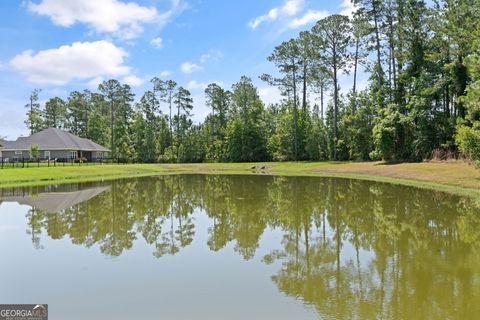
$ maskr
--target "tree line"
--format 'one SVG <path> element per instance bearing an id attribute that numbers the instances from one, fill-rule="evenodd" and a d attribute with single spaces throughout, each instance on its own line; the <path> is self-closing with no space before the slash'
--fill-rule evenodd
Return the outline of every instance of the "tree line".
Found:
<path id="1" fill-rule="evenodd" d="M 152 79 L 150 88 L 136 101 L 130 87 L 114 79 L 100 83 L 97 91 L 72 92 L 66 101 L 56 97 L 48 100 L 43 108 L 38 101 L 39 90 L 34 90 L 27 105 L 28 115 L 27 125 L 32 133 L 46 127 L 58 127 L 110 147 L 114 156 L 142 162 L 171 162 L 301 160 L 362 160 L 417 161 L 429 158 L 435 153 L 455 155 L 459 151 L 469 158 L 480 162 L 480 25 L 475 21 L 480 12 L 480 0 L 435 0 L 429 4 L 419 0 L 354 0 L 357 9 L 352 17 L 335 14 L 319 20 L 311 30 L 302 31 L 297 37 L 280 43 L 267 58 L 277 68 L 276 74 L 262 74 L 260 79 L 279 89 L 283 98 L 279 103 L 266 106 L 261 100 L 251 78 L 244 76 L 228 90 L 213 82 L 205 90 L 205 103 L 212 110 L 202 123 L 196 124 L 192 121 L 193 100 L 190 92 L 172 80 Z M 351 80 L 351 88 L 340 88 L 339 78 L 347 75 Z M 360 90 L 359 75 L 368 75 L 368 84 Z"/>

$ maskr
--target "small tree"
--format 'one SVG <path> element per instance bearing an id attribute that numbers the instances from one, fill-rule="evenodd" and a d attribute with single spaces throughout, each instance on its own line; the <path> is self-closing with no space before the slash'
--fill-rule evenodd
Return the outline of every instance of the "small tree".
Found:
<path id="1" fill-rule="evenodd" d="M 41 107 L 39 100 L 39 93 L 42 91 L 39 89 L 34 89 L 29 98 L 29 102 L 24 107 L 28 110 L 27 115 L 27 119 L 25 123 L 30 131 L 30 134 L 33 134 L 42 130 L 45 126 L 42 117 L 43 110 L 42 112 Z"/>
<path id="2" fill-rule="evenodd" d="M 461 152 L 469 159 L 473 161 L 478 165 L 480 165 L 480 124 L 473 128 L 463 125 L 462 125 L 457 128 L 458 133 L 455 137 L 455 140 Z"/>
<path id="3" fill-rule="evenodd" d="M 410 118 L 398 111 L 398 107 L 392 104 L 388 106 L 380 111 L 380 117 L 378 117 L 372 133 L 375 150 L 370 153 L 370 158 L 376 160 L 381 159 L 387 162 L 393 162 L 408 159 L 411 153 L 411 148 L 414 143 L 407 137 L 411 137 L 411 133 L 413 125 Z"/>
<path id="4" fill-rule="evenodd" d="M 36 159 L 38 158 L 40 154 L 39 145 L 37 144 L 32 144 L 31 146 L 30 144 L 29 151 L 30 157 Z"/>

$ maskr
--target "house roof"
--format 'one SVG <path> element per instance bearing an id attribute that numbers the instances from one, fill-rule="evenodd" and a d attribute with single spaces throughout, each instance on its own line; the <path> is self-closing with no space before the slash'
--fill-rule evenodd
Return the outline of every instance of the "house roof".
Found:
<path id="1" fill-rule="evenodd" d="M 38 145 L 40 150 L 67 150 L 90 151 L 110 151 L 110 150 L 88 139 L 78 137 L 72 134 L 56 128 L 48 128 L 32 135 L 29 137 L 21 137 L 14 141 L 3 141 L 3 151 L 16 150 L 29 150 L 30 146 L 34 144 Z"/>

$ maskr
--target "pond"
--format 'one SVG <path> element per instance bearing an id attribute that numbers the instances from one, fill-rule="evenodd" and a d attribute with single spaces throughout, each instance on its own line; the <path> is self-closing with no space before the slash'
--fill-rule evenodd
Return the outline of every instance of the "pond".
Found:
<path id="1" fill-rule="evenodd" d="M 15 189 L 0 189 L 0 302 L 5 303 L 48 303 L 51 319 L 378 319 L 475 319 L 480 313 L 480 204 L 477 200 L 439 192 L 389 184 L 345 179 L 305 177 L 184 175 L 169 175 L 116 181 Z"/>

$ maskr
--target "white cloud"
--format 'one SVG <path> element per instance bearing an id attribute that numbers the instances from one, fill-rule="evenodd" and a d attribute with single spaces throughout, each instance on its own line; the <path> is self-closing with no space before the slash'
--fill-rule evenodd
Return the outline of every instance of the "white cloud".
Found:
<path id="1" fill-rule="evenodd" d="M 208 83 L 203 82 L 201 83 L 196 81 L 196 80 L 192 80 L 188 82 L 187 87 L 188 90 L 204 90 L 208 85 Z"/>
<path id="2" fill-rule="evenodd" d="M 210 60 L 217 61 L 219 61 L 224 56 L 222 52 L 219 50 L 215 49 L 211 49 L 208 53 L 203 54 L 200 58 L 201 63 L 204 63 Z"/>
<path id="3" fill-rule="evenodd" d="M 202 82 L 199 82 L 195 80 L 190 80 L 187 85 L 187 89 L 192 90 L 190 91 L 199 90 L 205 90 L 209 84 L 214 83 L 215 83 L 220 86 L 222 86 L 225 84 L 221 81 Z"/>
<path id="4" fill-rule="evenodd" d="M 168 76 L 172 75 L 172 72 L 168 70 L 165 70 L 160 73 L 160 77 L 170 77 Z"/>
<path id="5" fill-rule="evenodd" d="M 249 22 L 248 24 L 250 28 L 255 29 L 263 23 L 266 22 L 272 22 L 277 20 L 283 17 L 289 17 L 294 16 L 302 10 L 304 6 L 305 2 L 304 0 L 286 0 L 282 6 L 273 8 L 265 14 L 261 16 L 257 17 Z"/>
<path id="6" fill-rule="evenodd" d="M 182 64 L 181 64 L 180 68 L 183 73 L 188 74 L 204 69 L 204 64 L 209 61 L 219 61 L 222 57 L 223 59 L 223 53 L 219 50 L 215 49 L 211 49 L 210 51 L 200 56 L 200 64 L 195 63 L 190 61 L 187 61 Z"/>
<path id="7" fill-rule="evenodd" d="M 41 51 L 36 53 L 32 50 L 27 50 L 16 56 L 10 62 L 10 66 L 14 69 L 26 76 L 29 81 L 40 84 L 51 84 L 62 85 L 76 79 L 88 79 L 106 76 L 127 76 L 130 72 L 130 67 L 124 65 L 124 58 L 128 55 L 123 49 L 116 46 L 110 42 L 104 40 L 93 42 L 76 42 L 70 45 L 65 45 L 58 48 Z"/>
<path id="8" fill-rule="evenodd" d="M 302 0 L 289 0 L 291 1 L 287 1 L 281 9 L 282 12 L 289 16 L 292 16 L 297 14 L 302 9 L 304 5 L 304 1 Z"/>
<path id="9" fill-rule="evenodd" d="M 138 77 L 134 75 L 127 75 L 129 76 L 125 76 L 122 80 L 122 82 L 130 86 L 135 87 L 142 85 L 145 81 L 145 80 Z"/>
<path id="10" fill-rule="evenodd" d="M 28 9 L 32 12 L 42 15 L 48 16 L 54 24 L 64 27 L 69 27 L 77 23 L 82 23 L 87 25 L 92 29 L 101 33 L 113 33 L 117 36 L 126 39 L 131 39 L 139 35 L 143 30 L 142 25 L 147 23 L 166 24 L 175 13 L 184 9 L 183 1 L 179 0 L 172 0 L 172 6 L 170 10 L 160 14 L 155 7 L 150 7 L 142 6 L 134 2 L 126 2 L 118 0 L 42 0 L 38 3 L 34 2 L 28 2 Z"/>
<path id="11" fill-rule="evenodd" d="M 352 17 L 355 12 L 356 12 L 358 8 L 355 6 L 351 0 L 343 0 L 342 4 L 341 5 L 342 10 L 341 10 L 340 14 L 343 15 L 350 17 Z"/>
<path id="12" fill-rule="evenodd" d="M 203 67 L 194 63 L 188 61 L 183 63 L 182 64 L 180 68 L 183 73 L 188 74 L 198 71 L 203 69 Z"/>
<path id="13" fill-rule="evenodd" d="M 302 17 L 296 18 L 289 22 L 288 27 L 293 29 L 296 28 L 302 27 L 308 24 L 317 22 L 317 21 L 326 17 L 330 14 L 326 11 L 322 11 L 308 10 Z"/>
<path id="14" fill-rule="evenodd" d="M 264 22 L 270 21 L 274 21 L 278 18 L 279 14 L 279 12 L 278 8 L 273 8 L 266 14 L 258 17 L 253 20 L 250 21 L 248 25 L 249 25 L 250 28 L 255 29 L 261 24 Z"/>
<path id="15" fill-rule="evenodd" d="M 266 105 L 274 104 L 280 102 L 283 98 L 278 88 L 270 86 L 266 86 L 268 87 L 259 88 L 258 92 L 261 99 L 265 104 Z"/>
<path id="16" fill-rule="evenodd" d="M 104 80 L 103 77 L 96 77 L 92 79 L 86 84 L 91 88 L 94 89 L 98 88 L 98 87 L 103 81 Z"/>
<path id="17" fill-rule="evenodd" d="M 150 42 L 150 43 L 153 47 L 157 49 L 161 49 L 163 46 L 163 39 L 159 37 L 157 37 L 153 39 Z"/>

